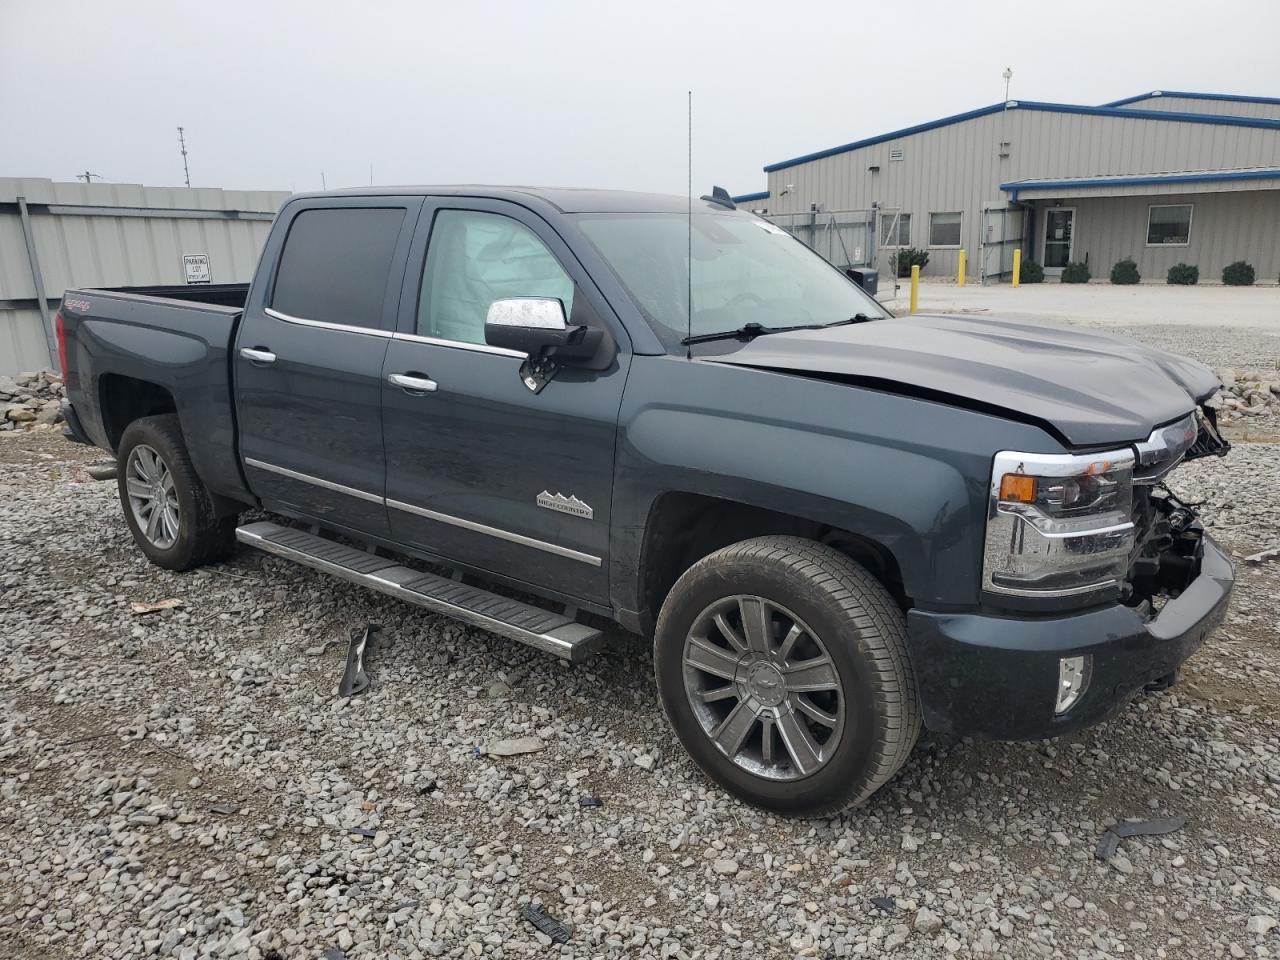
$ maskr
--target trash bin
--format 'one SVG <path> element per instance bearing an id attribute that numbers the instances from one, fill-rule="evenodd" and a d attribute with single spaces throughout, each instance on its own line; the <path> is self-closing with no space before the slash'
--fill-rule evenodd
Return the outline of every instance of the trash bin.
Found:
<path id="1" fill-rule="evenodd" d="M 850 267 L 844 272 L 866 292 L 873 296 L 877 293 L 878 285 L 878 269 L 863 267 Z"/>

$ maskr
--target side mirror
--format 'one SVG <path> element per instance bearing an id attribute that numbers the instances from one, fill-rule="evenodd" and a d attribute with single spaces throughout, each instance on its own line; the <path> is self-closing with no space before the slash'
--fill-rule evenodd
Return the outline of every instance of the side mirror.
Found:
<path id="1" fill-rule="evenodd" d="M 599 346 L 602 332 L 584 324 L 570 325 L 567 321 L 563 303 L 560 299 L 527 297 L 495 300 L 489 307 L 485 323 L 485 340 L 488 345 L 526 353 L 534 362 L 548 357 L 561 361 L 589 359 L 594 356 Z"/>

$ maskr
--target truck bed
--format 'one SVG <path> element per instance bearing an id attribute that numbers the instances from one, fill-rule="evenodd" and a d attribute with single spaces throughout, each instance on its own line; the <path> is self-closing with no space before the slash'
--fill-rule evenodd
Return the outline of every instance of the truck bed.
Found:
<path id="1" fill-rule="evenodd" d="M 65 387 L 82 432 L 95 445 L 114 451 L 126 424 L 140 416 L 169 412 L 178 414 L 184 434 L 202 438 L 190 447 L 194 467 L 215 496 L 248 497 L 236 457 L 230 354 L 249 286 L 245 283 L 195 286 L 163 286 L 66 290 L 59 312 L 58 332 L 63 346 Z"/>
<path id="2" fill-rule="evenodd" d="M 164 285 L 100 288 L 103 292 L 143 297 L 156 298 L 242 309 L 246 301 L 249 288 L 249 283 L 231 284 L 173 285 Z"/>

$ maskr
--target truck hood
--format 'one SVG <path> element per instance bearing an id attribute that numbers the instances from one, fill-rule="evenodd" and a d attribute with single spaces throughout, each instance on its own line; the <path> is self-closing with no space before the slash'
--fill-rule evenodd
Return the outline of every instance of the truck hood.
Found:
<path id="1" fill-rule="evenodd" d="M 1156 427 L 1184 416 L 1222 384 L 1208 366 L 1134 341 L 1079 329 L 988 318 L 917 315 L 818 330 L 763 335 L 722 355 L 703 356 L 703 360 L 845 382 L 987 410 L 1045 427 L 1071 445 L 1089 446 L 1145 440 Z"/>

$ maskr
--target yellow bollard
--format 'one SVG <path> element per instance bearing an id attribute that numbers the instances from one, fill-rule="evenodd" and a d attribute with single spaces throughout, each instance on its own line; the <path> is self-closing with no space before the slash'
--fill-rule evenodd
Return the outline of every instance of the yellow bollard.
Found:
<path id="1" fill-rule="evenodd" d="M 1020 286 L 1021 252 L 1021 248 L 1016 248 L 1013 253 L 1012 285 L 1015 289 Z"/>
<path id="2" fill-rule="evenodd" d="M 910 292 L 909 313 L 913 314 L 917 311 L 918 303 L 920 268 L 917 264 L 911 266 Z"/>
<path id="3" fill-rule="evenodd" d="M 960 249 L 958 256 L 958 262 L 957 285 L 959 288 L 965 286 L 966 276 L 966 250 Z"/>

